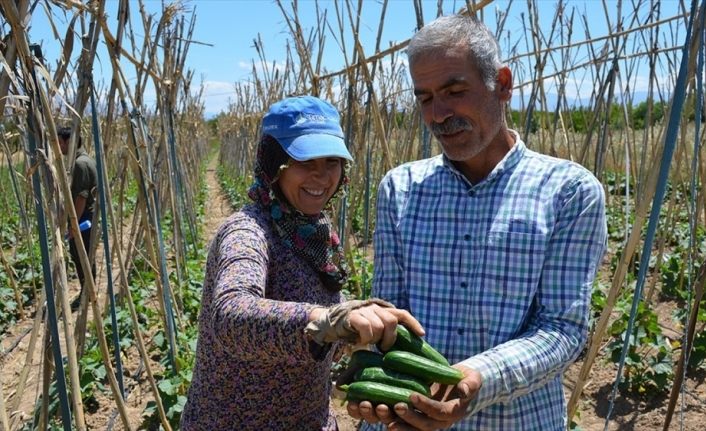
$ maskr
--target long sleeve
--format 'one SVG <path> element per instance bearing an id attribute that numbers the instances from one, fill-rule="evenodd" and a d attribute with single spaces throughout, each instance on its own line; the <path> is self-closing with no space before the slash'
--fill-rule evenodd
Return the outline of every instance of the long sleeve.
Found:
<path id="1" fill-rule="evenodd" d="M 480 372 L 483 379 L 483 385 L 477 397 L 470 407 L 469 413 L 474 413 L 491 404 L 510 401 L 543 385 L 563 371 L 579 354 L 586 340 L 592 283 L 605 250 L 607 237 L 603 191 L 599 182 L 589 175 L 584 175 L 569 185 L 558 201 L 556 224 L 547 247 L 539 284 L 533 306 L 535 310 L 527 324 L 525 332 L 513 339 L 474 356 L 460 363 Z"/>
<path id="2" fill-rule="evenodd" d="M 335 420 L 329 408 L 331 383 L 329 376 L 333 353 L 331 348 L 317 356 L 311 351 L 303 331 L 312 307 L 327 306 L 340 301 L 340 293 L 326 290 L 313 268 L 291 252 L 274 232 L 268 212 L 256 205 L 248 205 L 227 219 L 219 230 L 210 247 L 203 290 L 195 365 L 187 402 L 182 415 L 182 429 L 196 430 L 245 429 L 299 429 L 328 430 L 335 429 Z M 280 398 L 273 399 L 273 394 L 285 394 Z"/>
<path id="3" fill-rule="evenodd" d="M 405 289 L 402 254 L 402 247 L 399 234 L 395 221 L 398 217 L 398 203 L 395 198 L 394 184 L 387 175 L 382 181 L 378 189 L 377 202 L 377 215 L 374 236 L 374 261 L 373 294 L 378 297 L 386 299 L 399 308 L 410 309 Z"/>
<path id="4" fill-rule="evenodd" d="M 303 334 L 303 329 L 307 323 L 309 311 L 315 306 L 310 304 L 269 299 L 265 297 L 267 287 L 270 258 L 267 240 L 264 233 L 256 224 L 244 222 L 229 224 L 215 242 L 211 251 L 214 257 L 208 265 L 215 264 L 215 276 L 209 317 L 212 325 L 216 341 L 226 350 L 239 357 L 262 360 L 274 359 L 289 356 L 302 358 L 308 356 L 308 345 Z"/>

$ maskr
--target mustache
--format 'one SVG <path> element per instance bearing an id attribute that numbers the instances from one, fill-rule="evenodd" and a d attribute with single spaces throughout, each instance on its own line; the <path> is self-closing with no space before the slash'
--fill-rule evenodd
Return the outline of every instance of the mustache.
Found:
<path id="1" fill-rule="evenodd" d="M 451 117 L 440 123 L 431 123 L 429 127 L 431 131 L 435 136 L 458 133 L 458 132 L 466 130 L 472 130 L 472 126 L 468 120 L 458 117 Z"/>

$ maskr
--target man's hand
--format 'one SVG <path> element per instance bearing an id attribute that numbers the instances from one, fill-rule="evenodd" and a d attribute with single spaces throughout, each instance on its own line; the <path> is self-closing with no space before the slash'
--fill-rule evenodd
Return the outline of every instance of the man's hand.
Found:
<path id="1" fill-rule="evenodd" d="M 369 423 L 383 423 L 391 430 L 434 430 L 447 428 L 465 417 L 468 405 L 475 397 L 482 384 L 482 379 L 478 372 L 467 367 L 454 364 L 454 368 L 460 369 L 464 374 L 464 379 L 455 386 L 434 384 L 431 389 L 432 393 L 431 399 L 416 393 L 411 396 L 412 408 L 404 403 L 395 404 L 393 412 L 388 406 L 382 404 L 375 407 L 367 400 L 359 403 L 349 402 L 347 408 L 350 415 L 357 419 L 362 419 Z"/>

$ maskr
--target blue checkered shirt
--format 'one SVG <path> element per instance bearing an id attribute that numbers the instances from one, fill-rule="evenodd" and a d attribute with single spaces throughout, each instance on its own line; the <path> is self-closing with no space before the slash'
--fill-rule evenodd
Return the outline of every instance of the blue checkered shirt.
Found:
<path id="1" fill-rule="evenodd" d="M 605 250 L 607 240 L 603 187 L 591 173 L 575 163 L 542 155 L 527 149 L 518 136 L 513 148 L 485 179 L 473 185 L 443 156 L 405 164 L 389 172 L 380 184 L 377 203 L 377 222 L 374 239 L 375 263 L 373 294 L 411 312 L 424 325 L 427 340 L 453 363 L 460 363 L 480 372 L 483 383 L 464 420 L 455 424 L 452 430 L 565 430 L 567 420 L 561 373 L 579 354 L 586 340 L 592 283 Z M 368 425 L 363 429 L 377 429 Z"/>

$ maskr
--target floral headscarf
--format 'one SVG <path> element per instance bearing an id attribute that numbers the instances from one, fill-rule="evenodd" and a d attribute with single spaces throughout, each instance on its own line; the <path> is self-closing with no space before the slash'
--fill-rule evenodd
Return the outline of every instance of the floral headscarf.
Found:
<path id="1" fill-rule="evenodd" d="M 276 231 L 284 243 L 313 267 L 317 272 L 324 286 L 331 291 L 340 291 L 347 280 L 347 274 L 343 252 L 338 235 L 333 229 L 332 223 L 325 210 L 317 215 L 307 215 L 300 212 L 290 204 L 281 192 L 277 183 L 282 169 L 286 169 L 289 156 L 275 139 L 268 135 L 263 135 L 259 144 L 254 173 L 255 180 L 248 193 L 249 197 L 263 208 L 269 211 Z M 340 193 L 342 185 L 348 182 L 345 165 L 335 196 Z"/>

